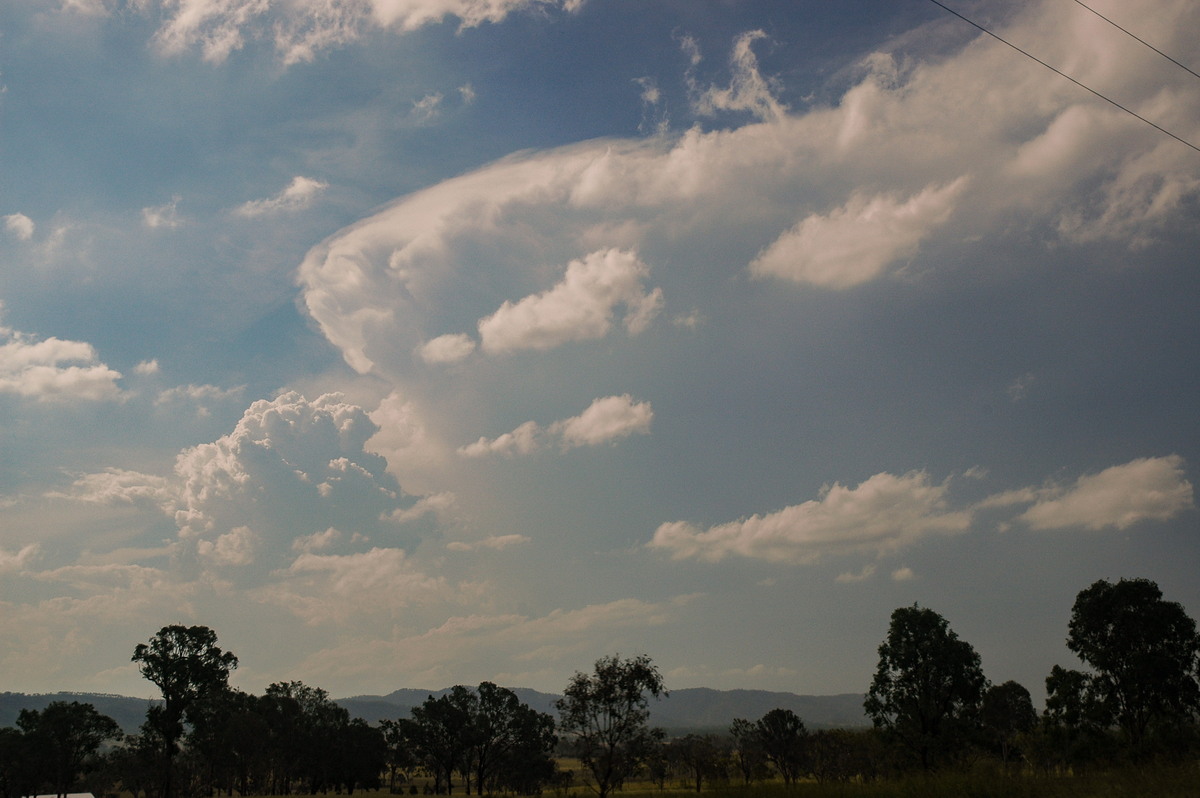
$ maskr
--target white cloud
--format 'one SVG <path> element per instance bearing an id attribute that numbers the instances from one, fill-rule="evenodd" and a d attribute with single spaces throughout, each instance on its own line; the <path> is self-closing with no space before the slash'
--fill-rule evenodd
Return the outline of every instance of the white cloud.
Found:
<path id="1" fill-rule="evenodd" d="M 702 530 L 686 522 L 669 522 L 658 527 L 649 546 L 670 553 L 673 559 L 695 558 L 715 562 L 732 555 L 790 564 L 810 563 L 829 555 L 854 553 L 885 554 L 913 544 L 929 536 L 961 533 L 969 529 L 970 512 L 947 509 L 947 483 L 932 484 L 925 472 L 915 471 L 898 476 L 880 472 L 852 489 L 838 484 L 824 487 L 819 498 L 766 515 L 760 515 Z"/>
<path id="2" fill-rule="evenodd" d="M 198 46 L 205 60 L 218 64 L 245 45 L 246 38 L 270 38 L 285 65 L 311 61 L 320 51 L 355 41 L 369 30 L 379 28 L 408 32 L 453 17 L 459 18 L 461 27 L 474 27 L 487 22 L 501 22 L 508 14 L 535 7 L 560 6 L 570 12 L 580 7 L 578 0 L 380 0 L 307 0 L 303 2 L 273 3 L 268 0 L 142 0 L 135 5 L 149 12 L 161 10 L 166 19 L 154 37 L 163 54 L 176 55 Z"/>
<path id="3" fill-rule="evenodd" d="M 446 548 L 451 551 L 468 552 L 484 549 L 500 550 L 514 546 L 527 544 L 532 541 L 528 536 L 517 534 L 508 534 L 510 535 L 492 536 L 476 542 L 454 541 L 447 544 Z"/>
<path id="4" fill-rule="evenodd" d="M 197 552 L 200 557 L 217 565 L 248 565 L 254 561 L 256 548 L 259 544 L 258 537 L 246 526 L 232 528 L 229 532 L 217 536 L 214 540 L 201 540 L 197 542 Z"/>
<path id="5" fill-rule="evenodd" d="M 238 215 L 249 218 L 278 213 L 299 211 L 309 207 L 318 195 L 328 187 L 328 183 L 297 175 L 283 191 L 271 198 L 246 202 L 233 211 Z"/>
<path id="6" fill-rule="evenodd" d="M 147 504 L 161 508 L 166 512 L 173 511 L 176 494 L 169 480 L 164 477 L 111 467 L 99 472 L 81 475 L 75 479 L 69 492 L 64 493 L 52 492 L 47 495 L 98 504 Z"/>
<path id="7" fill-rule="evenodd" d="M 482 437 L 472 443 L 459 448 L 458 453 L 464 457 L 475 458 L 491 455 L 511 456 L 528 454 L 541 448 L 543 432 L 536 422 L 530 421 L 524 423 L 512 431 L 493 439 Z"/>
<path id="8" fill-rule="evenodd" d="M 721 111 L 739 111 L 748 112 L 762 121 L 772 121 L 782 118 L 787 110 L 775 97 L 768 82 L 759 71 L 757 59 L 752 48 L 755 42 L 767 38 L 765 32 L 757 30 L 741 34 L 735 41 L 730 60 L 732 71 L 731 85 L 726 88 L 710 88 L 701 93 L 695 102 L 696 112 L 703 115 L 711 115 Z"/>
<path id="9" fill-rule="evenodd" d="M 833 105 L 761 114 L 768 120 L 710 132 L 695 127 L 673 138 L 590 141 L 542 152 L 522 153 L 399 199 L 367 219 L 344 229 L 309 251 L 298 273 L 307 309 L 325 336 L 358 372 L 395 373 L 445 322 L 437 315 L 457 288 L 481 273 L 477 253 L 485 247 L 490 285 L 542 285 L 548 256 L 568 261 L 583 252 L 599 252 L 653 253 L 656 271 L 700 267 L 732 273 L 750 266 L 753 274 L 842 289 L 877 280 L 948 238 L 988 246 L 997 238 L 1016 236 L 1070 244 L 1093 232 L 1126 247 L 1140 246 L 1179 214 L 1199 189 L 1200 165 L 1186 148 L 1133 121 L 1100 125 L 1085 136 L 1053 133 L 1057 120 L 1075 115 L 1107 120 L 1094 99 L 984 37 L 934 61 L 903 61 L 879 52 L 863 60 L 864 76 Z M 1079 79 L 1122 80 L 1133 107 L 1152 106 L 1163 122 L 1189 124 L 1200 104 L 1190 82 L 1164 75 L 1119 39 L 1071 25 L 1071 11 L 1049 3 L 1026 5 L 1010 19 L 1011 31 L 1062 63 L 1080 63 Z M 551 346 L 608 331 L 606 301 L 568 279 L 552 289 L 514 301 L 482 324 L 486 351 Z M 660 300 L 653 297 L 640 306 L 648 316 Z M 743 262 L 728 261 L 730 250 L 743 253 Z M 1059 123 L 1072 130 L 1089 131 L 1088 125 Z M 1049 134 L 1040 154 L 1032 143 Z M 743 57 L 740 69 L 757 70 Z"/>
<path id="10" fill-rule="evenodd" d="M 173 229 L 179 227 L 182 222 L 178 214 L 177 207 L 181 197 L 175 196 L 171 201 L 160 206 L 147 207 L 142 210 L 143 223 L 151 229 L 160 228 Z"/>
<path id="11" fill-rule="evenodd" d="M 292 544 L 292 550 L 304 553 L 312 553 L 325 551 L 343 539 L 344 535 L 333 526 L 322 532 L 317 532 L 310 535 L 296 538 Z"/>
<path id="12" fill-rule="evenodd" d="M 33 237 L 35 230 L 35 222 L 23 213 L 16 213 L 0 217 L 4 224 L 6 231 L 11 235 L 21 241 L 28 241 Z"/>
<path id="13" fill-rule="evenodd" d="M 419 124 L 424 124 L 430 122 L 435 119 L 440 115 L 443 95 L 435 92 L 424 96 L 420 99 L 413 102 L 413 108 L 411 116 L 414 121 Z"/>
<path id="14" fill-rule="evenodd" d="M 25 570 L 39 554 L 41 548 L 36 544 L 28 544 L 13 552 L 0 548 L 0 573 L 16 572 Z"/>
<path id="15" fill-rule="evenodd" d="M 44 401 L 88 400 L 95 401 L 120 399 L 122 394 L 116 383 L 122 375 L 99 361 L 95 350 L 89 343 L 51 338 L 41 340 L 0 326 L 0 340 L 6 340 L 0 347 L 0 393 L 9 393 Z"/>
<path id="16" fill-rule="evenodd" d="M 1034 529 L 1051 529 L 1077 527 L 1094 530 L 1110 527 L 1125 529 L 1144 520 L 1166 521 L 1194 507 L 1193 486 L 1185 477 L 1183 459 L 1175 454 L 1165 457 L 1137 459 L 1125 464 L 1110 467 L 1096 474 L 1080 476 L 1072 486 L 1044 488 L 1036 492 L 1037 501 L 1018 518 Z"/>
<path id="17" fill-rule="evenodd" d="M 648 267 L 632 252 L 609 249 L 591 253 L 581 260 L 574 260 L 567 267 L 563 280 L 547 291 L 526 297 L 515 303 L 506 302 L 494 313 L 478 323 L 483 348 L 490 352 L 506 352 L 519 349 L 549 349 L 569 341 L 603 337 L 609 332 L 615 307 L 622 303 L 626 306 L 625 325 L 631 335 L 643 331 L 659 310 L 662 302 L 660 289 L 645 293 L 641 282 L 648 274 Z"/>
<path id="18" fill-rule="evenodd" d="M 593 446 L 615 441 L 636 433 L 647 434 L 654 414 L 649 402 L 635 402 L 629 394 L 597 398 L 580 415 L 555 422 L 545 429 L 532 421 L 526 422 L 510 432 L 493 439 L 482 437 L 470 444 L 459 448 L 458 453 L 464 457 L 475 458 L 491 455 L 511 456 L 529 454 L 546 446 L 557 444 L 564 450 L 584 446 Z"/>
<path id="19" fill-rule="evenodd" d="M 961 178 L 947 185 L 927 187 L 917 195 L 901 200 L 889 195 L 854 196 L 843 206 L 826 215 L 810 215 L 770 244 L 750 265 L 751 272 L 758 276 L 771 276 L 828 288 L 845 289 L 876 279 L 896 260 L 913 256 L 922 240 L 949 218 L 956 198 L 967 182 Z"/>
<path id="20" fill-rule="evenodd" d="M 431 514 L 441 517 L 451 513 L 457 500 L 452 492 L 442 492 L 423 497 L 410 507 L 393 511 L 387 516 L 387 520 L 396 523 L 406 523 Z"/>
<path id="21" fill-rule="evenodd" d="M 139 362 L 134 368 L 134 373 L 141 376 L 147 376 L 158 373 L 160 367 L 156 359 Z"/>
<path id="22" fill-rule="evenodd" d="M 227 389 L 212 385 L 203 385 L 189 384 L 182 386 L 178 386 L 162 391 L 155 400 L 155 405 L 161 405 L 179 401 L 205 402 L 210 401 L 222 401 L 239 398 L 244 392 L 246 386 L 238 386 Z M 157 371 L 157 363 L 153 369 Z"/>
<path id="23" fill-rule="evenodd" d="M 388 472 L 394 475 L 409 494 L 427 496 L 441 492 L 448 464 L 453 460 L 453 448 L 444 442 L 426 421 L 426 411 L 415 401 L 397 389 L 383 399 L 369 415 L 378 430 L 365 444 L 366 451 L 386 457 Z"/>
<path id="24" fill-rule="evenodd" d="M 635 402 L 629 394 L 596 399 L 585 411 L 578 416 L 558 422 L 550 429 L 558 434 L 565 449 L 580 446 L 593 446 L 623 438 L 635 433 L 648 434 L 653 414 L 650 402 Z"/>
<path id="25" fill-rule="evenodd" d="M 474 341 L 466 334 L 446 334 L 435 338 L 421 345 L 417 351 L 419 358 L 428 363 L 451 363 L 461 361 L 474 352 L 476 346 Z"/>
<path id="26" fill-rule="evenodd" d="M 910 581 L 916 578 L 914 571 L 909 567 L 903 566 L 893 571 L 891 576 L 893 580 L 898 582 L 903 581 Z"/>

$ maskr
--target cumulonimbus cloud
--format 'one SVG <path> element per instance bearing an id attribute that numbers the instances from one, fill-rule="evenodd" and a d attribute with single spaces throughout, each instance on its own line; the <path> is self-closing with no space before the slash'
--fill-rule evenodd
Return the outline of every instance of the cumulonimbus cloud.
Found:
<path id="1" fill-rule="evenodd" d="M 1018 235 L 1059 236 L 1059 243 L 1106 240 L 1128 247 L 1143 246 L 1200 191 L 1200 168 L 1189 150 L 1065 81 L 1048 80 L 1044 68 L 983 37 L 936 61 L 904 62 L 880 51 L 862 60 L 862 77 L 832 105 L 793 111 L 767 101 L 772 84 L 756 71 L 750 34 L 735 43 L 735 79 L 725 91 L 696 90 L 710 106 L 751 111 L 756 121 L 712 132 L 697 128 L 649 139 L 591 141 L 512 157 L 414 193 L 336 234 L 308 253 L 297 275 L 309 313 L 350 365 L 361 372 L 399 369 L 418 347 L 434 338 L 431 322 L 457 286 L 471 279 L 478 247 L 489 246 L 489 277 L 528 286 L 532 274 L 545 274 L 547 253 L 585 262 L 597 252 L 638 252 L 654 264 L 656 281 L 696 265 L 833 290 L 849 290 L 893 275 L 897 267 L 944 242 Z M 1100 87 L 1119 79 L 1133 108 L 1152 110 L 1159 122 L 1186 130 L 1200 105 L 1191 83 L 1162 70 L 1125 41 L 1070 23 L 1071 10 L 1048 3 L 1026 5 L 1009 20 L 1009 31 L 1057 62 L 1080 65 L 1073 77 Z M 512 302 L 485 323 L 484 350 L 550 345 L 568 333 L 534 314 L 565 298 L 566 284 Z M 1179 34 L 1169 15 L 1147 23 L 1169 43 Z M 459 345 L 429 351 L 432 357 L 461 358 L 467 346 Z M 569 330 L 588 330 L 581 314 Z"/>

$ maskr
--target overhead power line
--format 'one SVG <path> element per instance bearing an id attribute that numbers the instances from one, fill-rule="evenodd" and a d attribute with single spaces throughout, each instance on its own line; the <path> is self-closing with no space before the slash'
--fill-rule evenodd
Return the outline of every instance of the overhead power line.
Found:
<path id="1" fill-rule="evenodd" d="M 1112 20 L 1079 0 L 1074 0 L 1077 4 L 1137 41 L 1183 69 L 1194 76 L 1200 79 L 1200 74 L 1198 74 L 1190 68 L 1151 44 L 1147 42 Z"/>
<path id="2" fill-rule="evenodd" d="M 942 3 L 937 0 L 929 0 L 931 2 L 1028 58 L 1036 62 L 1122 111 L 1130 115 L 1190 148 L 1200 153 L 1200 147 L 1186 140 L 1074 78 L 1003 38 L 997 34 Z"/>

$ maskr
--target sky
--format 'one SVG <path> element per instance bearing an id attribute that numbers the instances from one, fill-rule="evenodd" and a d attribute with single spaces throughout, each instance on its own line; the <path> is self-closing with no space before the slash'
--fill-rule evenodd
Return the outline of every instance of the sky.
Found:
<path id="1" fill-rule="evenodd" d="M 156 694 L 130 661 L 134 647 L 170 623 L 209 625 L 241 662 L 231 681 L 250 693 L 292 679 L 344 696 L 490 682 L 555 692 L 605 654 L 650 655 L 670 688 L 764 689 L 811 694 L 866 692 L 893 609 L 917 604 L 938 611 L 978 652 L 993 683 L 1016 679 L 1040 697 L 1052 665 L 1080 666 L 1064 644 L 1074 595 L 1100 578 L 1149 577 L 1194 617 L 1200 612 L 1199 470 L 1200 78 L 1110 24 L 1200 71 L 1200 6 L 1190 0 L 953 0 L 948 5 L 1078 82 L 1065 78 L 926 0 L 6 0 L 0 4 L 0 691 Z"/>

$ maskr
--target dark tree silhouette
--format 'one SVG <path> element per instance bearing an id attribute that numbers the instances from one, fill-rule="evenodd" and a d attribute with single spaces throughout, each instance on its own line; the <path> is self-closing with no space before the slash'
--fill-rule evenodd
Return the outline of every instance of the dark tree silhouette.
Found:
<path id="1" fill-rule="evenodd" d="M 942 616 L 931 610 L 915 606 L 896 609 L 892 614 L 887 638 L 879 648 L 880 660 L 864 705 L 875 726 L 890 731 L 916 756 L 922 768 L 928 771 L 966 744 L 978 724 L 978 714 L 986 684 L 979 657 L 971 645 L 959 639 Z"/>
<path id="2" fill-rule="evenodd" d="M 27 739 L 26 752 L 34 769 L 35 782 L 60 796 L 65 796 L 75 784 L 87 764 L 93 764 L 101 744 L 121 737 L 120 728 L 113 719 L 96 711 L 93 705 L 88 703 L 53 701 L 41 711 L 24 709 L 18 714 L 17 725 Z"/>
<path id="3" fill-rule="evenodd" d="M 802 720 L 791 710 L 778 708 L 769 711 L 754 724 L 754 732 L 763 753 L 779 773 L 786 784 L 792 784 L 803 775 L 806 764 L 808 733 Z"/>
<path id="4" fill-rule="evenodd" d="M 613 789 L 619 788 L 658 743 L 660 735 L 655 735 L 649 727 L 648 697 L 658 698 L 667 694 L 661 675 L 648 656 L 642 655 L 626 660 L 614 655 L 597 660 L 592 674 L 576 672 L 556 705 L 560 715 L 560 729 L 593 779 L 592 787 L 601 798 L 606 798 Z"/>
<path id="5" fill-rule="evenodd" d="M 229 673 L 238 666 L 237 657 L 230 652 L 224 652 L 216 644 L 216 634 L 209 627 L 173 625 L 164 627 L 147 643 L 138 644 L 131 660 L 138 663 L 141 674 L 159 688 L 163 696 L 163 705 L 149 709 L 148 724 L 161 739 L 163 760 L 162 787 L 163 798 L 174 798 L 173 764 L 189 713 L 203 696 L 227 689 Z"/>
<path id="6" fill-rule="evenodd" d="M 767 772 L 765 755 L 756 732 L 755 723 L 743 718 L 736 718 L 732 721 L 729 731 L 734 743 L 733 757 L 735 765 L 742 776 L 744 784 L 749 784 L 753 781 L 764 778 Z"/>
<path id="7" fill-rule="evenodd" d="M 989 739 L 999 750 L 1002 763 L 1007 766 L 1012 749 L 1018 735 L 1031 731 L 1037 723 L 1037 717 L 1029 690 L 1012 680 L 989 687 L 983 696 L 980 718 L 983 728 Z"/>
<path id="8" fill-rule="evenodd" d="M 1140 752 L 1148 734 L 1153 728 L 1169 729 L 1189 720 L 1200 707 L 1200 688 L 1196 680 L 1200 645 L 1195 623 L 1178 603 L 1165 601 L 1157 584 L 1147 579 L 1122 579 L 1115 584 L 1101 579 L 1077 594 L 1069 623 L 1068 648 L 1095 671 L 1088 684 L 1087 699 L 1095 705 L 1091 711 L 1119 726 L 1126 733 L 1135 756 Z"/>

